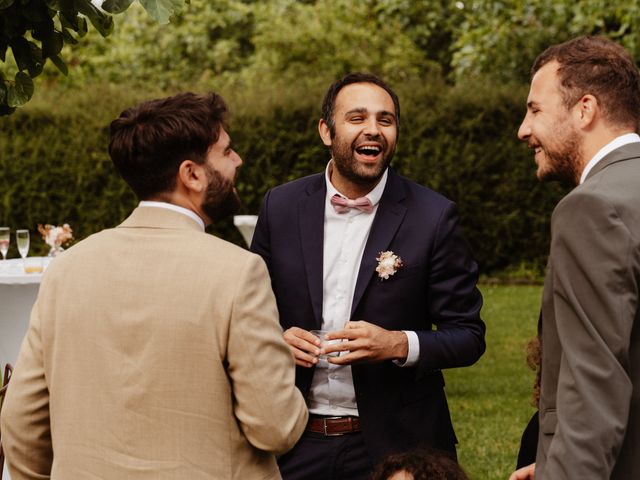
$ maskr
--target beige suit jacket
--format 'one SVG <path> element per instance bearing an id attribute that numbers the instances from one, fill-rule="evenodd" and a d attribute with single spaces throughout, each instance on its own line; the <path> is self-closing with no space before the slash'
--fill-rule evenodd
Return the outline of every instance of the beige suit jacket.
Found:
<path id="1" fill-rule="evenodd" d="M 536 466 L 536 480 L 591 479 L 614 479 L 627 480 L 640 478 L 640 212 L 640 144 L 634 143 L 617 149 L 597 163 L 584 183 L 577 187 L 558 204 L 552 218 L 552 243 L 543 297 L 541 330 L 542 354 L 540 413 L 540 430 Z"/>
<path id="2" fill-rule="evenodd" d="M 200 231 L 195 221 L 179 213 L 159 208 L 141 207 L 117 228 L 100 232 L 74 246 L 54 261 L 45 274 L 2 412 L 2 436 L 12 480 L 48 478 L 59 479 L 280 479 L 274 455 L 290 449 L 302 434 L 308 414 L 302 396 L 294 386 L 294 360 L 283 339 L 267 269 L 259 256 Z"/>

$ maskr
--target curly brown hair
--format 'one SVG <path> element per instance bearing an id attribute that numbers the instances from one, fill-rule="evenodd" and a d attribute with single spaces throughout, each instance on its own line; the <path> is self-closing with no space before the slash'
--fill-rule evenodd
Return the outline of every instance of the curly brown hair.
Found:
<path id="1" fill-rule="evenodd" d="M 456 460 L 450 453 L 430 448 L 420 448 L 409 452 L 388 456 L 377 468 L 373 473 L 372 480 L 387 480 L 393 475 L 404 471 L 412 476 L 413 480 L 468 480 L 468 477 Z"/>

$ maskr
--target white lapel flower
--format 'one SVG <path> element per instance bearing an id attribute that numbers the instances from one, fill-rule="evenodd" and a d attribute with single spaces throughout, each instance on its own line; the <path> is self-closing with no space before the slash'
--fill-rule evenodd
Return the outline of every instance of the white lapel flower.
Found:
<path id="1" fill-rule="evenodd" d="M 394 275 L 399 268 L 403 266 L 403 262 L 400 256 L 396 255 L 391 251 L 386 251 L 384 252 L 380 252 L 378 257 L 376 259 L 378 262 L 378 266 L 376 267 L 376 271 L 378 275 L 381 280 L 387 280 L 390 276 Z"/>

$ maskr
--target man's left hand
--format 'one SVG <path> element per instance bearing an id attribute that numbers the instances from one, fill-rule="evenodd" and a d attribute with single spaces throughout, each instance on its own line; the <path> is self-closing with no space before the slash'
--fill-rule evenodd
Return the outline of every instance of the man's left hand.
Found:
<path id="1" fill-rule="evenodd" d="M 396 360 L 405 361 L 408 353 L 408 340 L 406 334 L 400 331 L 387 330 L 378 326 L 365 321 L 348 321 L 343 330 L 330 332 L 326 335 L 326 340 L 344 339 L 344 341 L 323 346 L 320 354 L 329 354 L 333 352 L 348 352 L 335 357 L 327 357 L 330 363 L 338 365 L 347 365 L 366 362 L 379 362 L 387 360 Z"/>

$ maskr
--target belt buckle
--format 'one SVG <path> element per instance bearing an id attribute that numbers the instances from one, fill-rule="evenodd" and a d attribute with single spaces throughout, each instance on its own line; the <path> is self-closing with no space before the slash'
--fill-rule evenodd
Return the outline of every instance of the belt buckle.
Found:
<path id="1" fill-rule="evenodd" d="M 338 416 L 333 416 L 335 417 L 329 417 L 323 418 L 324 435 L 327 436 L 341 436 L 345 434 L 344 432 L 330 433 L 328 432 L 327 425 L 327 420 L 331 420 L 343 418 Z"/>

